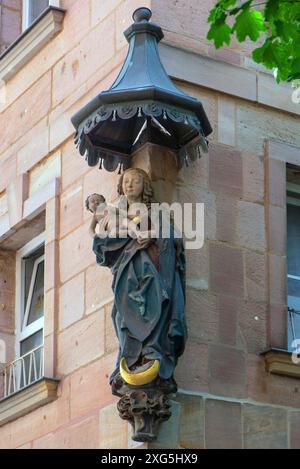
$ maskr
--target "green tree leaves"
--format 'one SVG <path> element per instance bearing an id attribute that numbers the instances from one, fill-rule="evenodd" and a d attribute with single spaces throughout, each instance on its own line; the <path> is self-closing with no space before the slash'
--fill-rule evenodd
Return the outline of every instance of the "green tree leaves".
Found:
<path id="1" fill-rule="evenodd" d="M 217 49 L 225 45 L 229 45 L 234 34 L 239 42 L 243 42 L 248 38 L 255 42 L 263 38 L 263 45 L 253 51 L 253 59 L 258 63 L 263 64 L 266 68 L 273 69 L 277 82 L 284 81 L 290 81 L 300 77 L 300 0 L 249 0 L 242 3 L 238 0 L 219 0 L 211 11 L 208 20 L 211 25 L 207 38 L 213 41 Z"/>
<path id="2" fill-rule="evenodd" d="M 260 12 L 252 10 L 252 11 L 248 8 L 243 10 L 237 17 L 235 25 L 232 29 L 232 31 L 236 32 L 236 35 L 239 42 L 244 42 L 248 35 L 252 41 L 257 41 L 260 36 L 260 33 L 266 31 L 266 27 L 264 21 L 263 16 Z"/>
<path id="3" fill-rule="evenodd" d="M 224 22 L 226 21 L 218 21 L 213 24 L 207 36 L 208 39 L 213 39 L 215 44 L 215 47 L 218 48 L 222 47 L 224 43 L 228 45 L 230 44 L 232 31 L 230 27 Z"/>

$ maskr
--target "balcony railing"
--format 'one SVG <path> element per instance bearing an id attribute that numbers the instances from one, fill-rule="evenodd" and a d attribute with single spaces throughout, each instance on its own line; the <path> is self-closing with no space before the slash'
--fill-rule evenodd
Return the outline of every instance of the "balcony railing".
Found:
<path id="1" fill-rule="evenodd" d="M 293 308 L 288 308 L 288 313 L 291 333 L 293 342 L 299 340 L 300 340 L 299 329 L 300 311 L 297 310 Z M 297 323 L 298 325 L 297 330 L 298 334 L 297 336 L 296 329 L 295 321 L 297 317 Z M 289 346 L 290 348 L 290 343 Z"/>
<path id="2" fill-rule="evenodd" d="M 37 382 L 44 377 L 44 345 L 38 347 L 12 362 L 4 367 L 0 374 L 3 381 L 3 390 L 0 396 L 0 400 L 8 397 Z"/>

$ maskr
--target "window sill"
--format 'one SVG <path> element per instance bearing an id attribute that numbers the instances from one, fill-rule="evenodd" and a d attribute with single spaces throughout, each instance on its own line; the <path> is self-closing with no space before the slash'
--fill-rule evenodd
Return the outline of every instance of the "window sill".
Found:
<path id="1" fill-rule="evenodd" d="M 65 10 L 51 6 L 40 15 L 24 33 L 20 35 L 14 43 L 0 55 L 0 81 L 3 80 L 5 82 L 15 74 L 27 63 L 31 60 L 34 55 L 38 52 L 56 35 L 62 30 L 63 19 L 65 14 Z"/>
<path id="2" fill-rule="evenodd" d="M 7 423 L 19 418 L 44 405 L 54 401 L 57 397 L 57 391 L 59 380 L 46 378 L 43 378 L 30 386 L 0 401 L 0 427 Z"/>
<path id="3" fill-rule="evenodd" d="M 266 369 L 269 373 L 278 375 L 291 377 L 295 378 L 300 379 L 300 364 L 293 363 L 292 358 L 292 353 L 284 350 L 278 349 L 271 349 L 261 354 L 265 359 Z"/>

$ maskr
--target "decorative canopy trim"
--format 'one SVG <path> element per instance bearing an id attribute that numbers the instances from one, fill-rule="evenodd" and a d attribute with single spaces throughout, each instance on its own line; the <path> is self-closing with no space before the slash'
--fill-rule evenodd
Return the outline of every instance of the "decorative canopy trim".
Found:
<path id="1" fill-rule="evenodd" d="M 169 121 L 176 123 L 180 123 L 186 125 L 186 133 L 183 132 L 182 141 L 178 143 L 176 150 L 182 149 L 187 144 L 188 139 L 192 132 L 199 135 L 197 143 L 200 147 L 198 150 L 198 155 L 201 150 L 207 152 L 208 147 L 206 139 L 199 120 L 192 112 L 170 106 L 166 104 L 148 101 L 141 103 L 123 103 L 115 105 L 101 105 L 93 114 L 83 121 L 75 135 L 75 143 L 81 155 L 84 156 L 90 166 L 95 166 L 100 162 L 100 170 L 103 166 L 107 171 L 115 171 L 120 164 L 126 170 L 130 165 L 131 155 L 135 150 L 135 145 L 141 134 L 146 128 L 147 118 L 153 118 L 150 124 L 157 128 L 165 135 L 171 135 L 163 124 Z M 141 118 L 141 125 L 133 139 L 129 144 L 129 152 L 114 151 L 109 148 L 101 147 L 92 142 L 93 132 L 100 128 L 101 123 L 109 121 L 112 123 L 120 120 L 128 120 L 137 118 Z M 195 155 L 189 157 L 188 145 L 184 152 L 180 152 L 182 159 L 187 163 L 188 159 L 195 160 Z"/>

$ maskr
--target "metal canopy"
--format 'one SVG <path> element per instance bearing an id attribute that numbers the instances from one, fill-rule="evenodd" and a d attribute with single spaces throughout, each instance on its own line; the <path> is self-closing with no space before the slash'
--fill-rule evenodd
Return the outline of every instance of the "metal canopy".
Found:
<path id="1" fill-rule="evenodd" d="M 75 141 L 81 155 L 85 155 L 89 166 L 95 166 L 100 162 L 100 168 L 104 167 L 107 171 L 115 171 L 119 165 L 125 169 L 130 166 L 131 156 L 140 146 L 147 142 L 153 143 L 180 151 L 179 165 L 190 156 L 194 160 L 199 153 L 201 148 L 205 151 L 207 146 L 206 137 L 213 131 L 200 101 L 189 96 L 175 86 L 167 74 L 160 60 L 157 43 L 164 37 L 161 27 L 149 22 L 152 14 L 148 8 L 138 8 L 133 15 L 134 23 L 124 33 L 129 43 L 129 49 L 127 57 L 120 73 L 116 80 L 109 90 L 102 92 L 76 113 L 71 119 L 76 131 Z M 186 147 L 193 140 L 192 151 L 187 152 Z"/>

